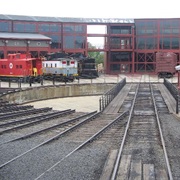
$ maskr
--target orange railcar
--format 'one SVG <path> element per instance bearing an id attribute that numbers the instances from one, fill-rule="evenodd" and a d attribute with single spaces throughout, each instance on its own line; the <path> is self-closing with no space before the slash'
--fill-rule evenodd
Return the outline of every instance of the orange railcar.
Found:
<path id="1" fill-rule="evenodd" d="M 19 53 L 15 54 L 9 54 L 7 59 L 0 59 L 0 79 L 5 80 L 10 79 L 8 78 L 14 79 L 18 79 L 20 78 L 26 81 L 29 81 L 30 78 L 34 80 L 38 80 L 42 74 L 42 59 L 40 58 L 32 58 L 30 54 L 22 54 Z"/>

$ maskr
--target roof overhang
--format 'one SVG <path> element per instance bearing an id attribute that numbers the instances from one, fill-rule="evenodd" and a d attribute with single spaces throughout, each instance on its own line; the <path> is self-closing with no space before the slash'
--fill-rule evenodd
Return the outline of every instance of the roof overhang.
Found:
<path id="1" fill-rule="evenodd" d="M 0 14 L 0 20 L 12 20 L 16 21 L 16 20 L 20 21 L 24 21 L 29 22 L 27 21 L 42 22 L 51 22 L 68 23 L 77 23 L 98 24 L 116 23 L 121 23 L 125 24 L 134 23 L 134 19 L 124 18 L 83 18 L 65 17 L 54 17 L 36 16 L 30 16 L 20 15 L 16 15 Z"/>
<path id="2" fill-rule="evenodd" d="M 21 40 L 42 40 L 51 41 L 51 38 L 41 34 L 29 33 L 12 33 L 0 32 L 0 39 L 7 39 L 18 40 L 16 39 Z"/>

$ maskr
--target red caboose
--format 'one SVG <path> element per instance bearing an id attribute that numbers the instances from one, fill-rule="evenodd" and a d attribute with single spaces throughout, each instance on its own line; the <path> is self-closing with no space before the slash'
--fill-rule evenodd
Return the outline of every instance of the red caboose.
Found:
<path id="1" fill-rule="evenodd" d="M 156 53 L 156 73 L 157 73 L 159 77 L 163 77 L 168 78 L 173 77 L 173 76 L 176 72 L 175 67 L 177 64 L 177 55 L 175 53 L 169 52 L 158 52 L 160 53 Z"/>
<path id="2" fill-rule="evenodd" d="M 28 81 L 30 77 L 34 79 L 35 80 L 39 79 L 40 75 L 42 75 L 42 59 L 40 58 L 31 58 L 31 55 L 29 54 L 22 54 L 19 53 L 15 54 L 9 54 L 7 59 L 0 59 L 0 79 L 5 80 L 6 80 L 9 78 L 16 79 L 21 78 L 24 80 Z"/>

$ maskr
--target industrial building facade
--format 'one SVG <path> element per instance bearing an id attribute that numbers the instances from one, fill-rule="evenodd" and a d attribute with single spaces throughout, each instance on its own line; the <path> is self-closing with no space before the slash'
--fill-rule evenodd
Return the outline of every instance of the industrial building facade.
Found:
<path id="1" fill-rule="evenodd" d="M 173 52 L 177 54 L 179 61 L 180 49 L 180 19 L 120 19 L 80 18 L 41 17 L 30 16 L 0 15 L 0 58 L 6 57 L 8 53 L 17 52 L 29 52 L 34 56 L 43 56 L 49 52 L 81 53 L 88 56 L 88 52 L 97 51 L 105 53 L 105 59 L 104 63 L 105 67 L 105 73 L 109 74 L 132 73 L 155 73 L 156 62 L 155 57 L 155 52 Z M 104 37 L 104 46 L 100 48 L 92 49 L 88 44 L 88 37 Z M 101 33 L 88 34 L 87 29 L 88 25 L 104 25 L 106 28 L 106 33 L 100 34 Z"/>

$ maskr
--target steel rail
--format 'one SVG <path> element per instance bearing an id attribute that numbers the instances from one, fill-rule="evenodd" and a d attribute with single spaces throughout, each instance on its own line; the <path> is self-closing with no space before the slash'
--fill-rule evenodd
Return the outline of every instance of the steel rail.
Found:
<path id="1" fill-rule="evenodd" d="M 36 111 L 36 109 L 33 110 L 29 113 L 33 113 L 38 115 L 36 116 L 23 118 L 23 119 L 12 121 L 1 124 L 0 123 L 0 127 L 5 127 L 10 125 L 17 124 L 30 121 L 40 118 L 47 116 L 48 116 L 59 113 L 63 113 L 71 110 L 72 109 L 68 109 L 61 111 L 51 112 L 47 114 L 36 114 L 39 113 L 46 112 L 50 110 L 52 109 L 50 108 L 51 109 L 47 108 L 46 108 L 44 109 L 39 110 L 41 111 Z M 25 112 L 24 111 L 22 115 L 24 115 Z"/>
<path id="2" fill-rule="evenodd" d="M 29 106 L 31 105 L 27 106 L 15 106 L 13 107 L 0 109 L 0 113 L 3 113 L 1 114 L 0 115 L 0 116 L 4 116 L 5 113 L 9 114 L 16 113 L 13 111 L 18 111 L 18 112 L 22 110 L 25 110 L 33 108 L 33 106 Z M 9 113 L 10 112 L 12 113 Z"/>
<path id="3" fill-rule="evenodd" d="M 7 115 L 2 115 L 0 116 L 0 120 L 10 118 L 14 117 L 12 118 L 16 117 L 29 114 L 34 113 L 44 112 L 52 110 L 52 108 L 48 107 L 44 107 L 46 108 L 35 109 L 31 109 L 26 111 L 22 111 L 13 113 L 5 114 Z"/>
<path id="4" fill-rule="evenodd" d="M 117 157 L 116 160 L 112 174 L 111 179 L 111 180 L 115 180 L 116 178 L 119 166 L 122 153 L 125 142 L 125 138 L 126 139 L 129 128 L 129 127 L 131 120 L 134 108 L 137 95 L 139 89 L 140 83 L 139 83 L 136 89 L 136 91 L 133 101 L 129 115 L 129 116 L 126 127 L 125 132 L 123 137 L 122 142 L 118 151 Z"/>
<path id="5" fill-rule="evenodd" d="M 21 106 L 15 107 L 19 109 L 18 111 L 13 112 L 9 112 L 5 114 L 3 113 L 4 114 L 0 114 L 0 118 L 1 117 L 5 115 L 11 115 L 9 114 L 24 112 L 20 110 L 24 110 L 25 108 L 25 110 L 29 109 L 32 110 L 33 106 L 29 105 L 27 106 Z M 7 110 L 9 109 L 4 108 Z M 2 109 L 1 108 L 1 110 L 2 110 Z M 4 110 L 4 109 L 3 108 L 3 110 Z"/>
<path id="6" fill-rule="evenodd" d="M 166 149 L 165 142 L 163 136 L 162 130 L 159 118 L 159 114 L 157 108 L 154 96 L 154 93 L 151 85 L 150 85 L 152 97 L 155 111 L 157 123 L 158 123 L 158 127 L 160 135 L 161 140 L 164 153 L 166 164 L 168 172 L 169 178 L 171 180 L 173 180 L 172 172 L 171 170 L 169 161 Z"/>
<path id="7" fill-rule="evenodd" d="M 30 133 L 26 135 L 10 140 L 2 143 L 0 145 L 11 142 L 19 140 L 28 138 L 37 134 L 48 131 L 49 130 L 51 130 L 60 126 L 62 126 L 76 121 L 80 119 L 91 115 L 97 112 L 95 111 L 84 115 L 79 116 L 75 118 L 73 118 L 65 122 L 62 122 L 58 124 L 51 126 L 47 128 L 42 129 L 38 131 L 36 131 L 32 133 Z"/>
<path id="8" fill-rule="evenodd" d="M 13 102 L 15 103 L 10 103 L 9 101 L 5 101 L 1 100 L 0 103 L 0 105 L 4 105 L 2 104 L 6 105 L 8 104 L 11 105 L 9 104 L 14 105 L 18 105 L 20 104 Z"/>
<path id="9" fill-rule="evenodd" d="M 118 121 L 125 116 L 128 112 L 127 110 L 126 112 L 125 112 L 121 114 L 111 122 L 104 127 L 88 139 L 77 147 L 72 151 L 60 160 L 57 162 L 52 166 L 44 172 L 41 174 L 36 178 L 34 179 L 37 180 L 43 176 L 48 172 L 59 164 L 64 160 L 74 153 L 75 152 L 79 150 L 87 144 L 93 141 L 94 140 L 101 134 L 109 128 Z"/>
<path id="10" fill-rule="evenodd" d="M 0 169 L 1 168 L 5 166 L 19 158 L 36 149 L 44 145 L 50 143 L 48 142 L 52 142 L 52 141 L 73 130 L 74 129 L 75 129 L 80 126 L 94 118 L 95 118 L 101 114 L 101 112 L 97 112 L 99 113 L 96 113 L 87 118 L 83 121 L 79 123 L 64 131 L 49 139 L 43 142 L 23 153 L 19 155 L 4 163 L 0 165 Z"/>
<path id="11" fill-rule="evenodd" d="M 6 133 L 10 131 L 19 129 L 23 127 L 27 127 L 41 122 L 47 120 L 58 117 L 64 115 L 68 114 L 73 113 L 76 111 L 74 110 L 70 110 L 63 112 L 58 112 L 57 114 L 57 112 L 48 116 L 47 114 L 42 116 L 42 119 L 41 119 L 34 121 L 28 122 L 24 124 L 20 125 L 7 129 L 4 130 L 0 132 L 0 134 Z M 37 118 L 35 117 L 34 117 L 35 119 Z"/>
<path id="12" fill-rule="evenodd" d="M 13 107 L 18 107 L 19 104 L 15 103 L 12 104 L 8 102 L 7 103 L 5 102 L 1 102 L 0 105 L 1 105 L 0 109 L 4 108 Z"/>

